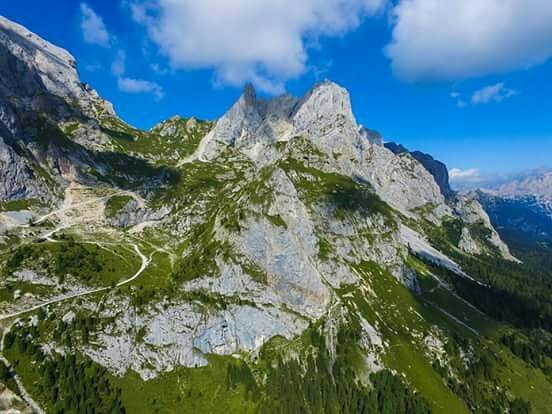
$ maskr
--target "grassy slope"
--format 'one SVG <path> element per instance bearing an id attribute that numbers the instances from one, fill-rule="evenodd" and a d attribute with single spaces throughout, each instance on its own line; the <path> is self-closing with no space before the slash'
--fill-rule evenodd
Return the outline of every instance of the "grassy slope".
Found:
<path id="1" fill-rule="evenodd" d="M 384 360 L 388 366 L 404 374 L 409 382 L 430 402 L 435 412 L 467 412 L 467 406 L 446 386 L 444 380 L 434 368 L 417 341 L 410 335 L 413 330 L 427 331 L 433 325 L 439 326 L 446 332 L 454 332 L 468 338 L 476 338 L 494 354 L 498 356 L 500 363 L 495 367 L 497 376 L 503 386 L 508 387 L 510 397 L 520 397 L 531 402 L 534 413 L 547 413 L 552 405 L 552 384 L 541 371 L 530 366 L 515 356 L 497 341 L 506 326 L 502 323 L 493 320 L 480 312 L 445 288 L 437 286 L 434 280 L 428 280 L 429 275 L 420 277 L 422 293 L 418 296 L 384 272 L 379 271 L 371 265 L 365 265 L 361 271 L 370 281 L 370 285 L 377 293 L 377 303 L 357 292 L 353 294 L 356 304 L 370 323 L 379 323 L 379 328 L 391 344 Z M 463 325 L 464 323 L 479 333 L 477 336 Z"/>
<path id="2" fill-rule="evenodd" d="M 178 368 L 168 373 L 163 374 L 152 380 L 144 382 L 137 374 L 131 373 L 122 378 L 114 377 L 113 382 L 123 390 L 122 401 L 129 413 L 147 412 L 174 413 L 219 413 L 223 414 L 236 413 L 254 413 L 254 404 L 246 399 L 245 390 L 241 386 L 235 389 L 228 389 L 226 382 L 227 365 L 236 363 L 232 357 L 210 356 L 208 367 L 194 368 Z"/>
<path id="3" fill-rule="evenodd" d="M 429 402 L 434 412 L 442 412 L 444 408 L 453 413 L 466 413 L 467 409 L 464 403 L 449 389 L 445 385 L 443 380 L 433 368 L 430 361 L 425 357 L 421 345 L 412 340 L 411 330 L 427 331 L 433 323 L 447 326 L 450 322 L 434 312 L 426 305 L 419 301 L 415 295 L 386 272 L 370 264 L 365 264 L 358 269 L 375 291 L 377 296 L 377 300 L 365 297 L 358 291 L 353 293 L 355 302 L 368 322 L 379 325 L 383 335 L 391 344 L 384 358 L 387 365 L 406 376 L 408 382 L 412 384 Z M 428 315 L 431 319 L 423 319 Z"/>
<path id="4" fill-rule="evenodd" d="M 78 279 L 86 280 L 86 283 L 95 286 L 109 286 L 131 276 L 140 267 L 140 261 L 136 254 L 123 247 L 110 245 L 103 247 L 90 243 L 72 242 L 61 240 L 57 242 L 45 242 L 38 244 L 25 245 L 26 250 L 23 261 L 14 269 L 6 269 L 13 271 L 26 268 L 34 269 L 41 274 L 45 272 L 58 277 L 65 275 L 56 267 L 56 261 L 61 258 L 69 262 L 74 262 L 75 266 L 72 270 L 73 275 Z M 79 267 L 80 260 L 72 260 L 71 254 L 83 254 L 95 260 L 101 266 L 101 270 L 92 274 L 85 268 Z"/>
<path id="5" fill-rule="evenodd" d="M 4 355 L 14 367 L 17 374 L 23 383 L 26 390 L 46 412 L 52 412 L 53 408 L 47 402 L 47 401 L 39 397 L 40 393 L 39 385 L 41 377 L 38 374 L 37 369 L 31 358 L 27 355 L 19 352 L 18 353 L 14 346 L 12 349 L 4 350 Z"/>
<path id="6" fill-rule="evenodd" d="M 187 119 L 182 118 L 166 121 L 165 124 L 173 126 L 175 134 L 171 136 L 161 136 L 157 128 L 148 132 L 139 130 L 132 127 L 115 118 L 110 118 L 103 121 L 102 129 L 111 139 L 116 151 L 151 159 L 156 163 L 167 165 L 176 163 L 181 159 L 193 153 L 197 147 L 200 141 L 209 131 L 212 127 L 213 123 L 206 121 L 197 121 L 196 126 L 189 129 L 186 127 Z"/>
<path id="7" fill-rule="evenodd" d="M 28 210 L 34 207 L 39 207 L 43 205 L 39 200 L 33 199 L 21 199 L 23 200 L 4 201 L 0 201 L 0 212 L 11 211 L 17 211 Z"/>

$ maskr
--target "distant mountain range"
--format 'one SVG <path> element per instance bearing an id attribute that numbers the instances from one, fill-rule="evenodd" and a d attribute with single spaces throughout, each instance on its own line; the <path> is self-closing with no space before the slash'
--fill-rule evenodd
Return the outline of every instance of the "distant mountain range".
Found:
<path id="1" fill-rule="evenodd" d="M 521 174 L 508 181 L 502 182 L 490 188 L 484 188 L 477 191 L 477 197 L 488 213 L 495 226 L 502 233 L 507 232 L 510 239 L 520 236 L 527 240 L 552 242 L 552 171 L 540 169 Z"/>

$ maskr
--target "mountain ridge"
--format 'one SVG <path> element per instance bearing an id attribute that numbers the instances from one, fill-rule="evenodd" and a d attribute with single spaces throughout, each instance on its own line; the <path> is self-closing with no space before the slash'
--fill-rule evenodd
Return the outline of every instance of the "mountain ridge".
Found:
<path id="1" fill-rule="evenodd" d="M 0 167 L 5 180 L 0 195 L 0 321 L 6 329 L 1 350 L 22 387 L 46 412 L 100 408 L 117 412 L 304 412 L 476 412 L 480 409 L 506 411 L 532 404 L 546 408 L 552 388 L 545 374 L 548 360 L 528 362 L 513 352 L 502 337 L 526 338 L 523 329 L 551 329 L 544 282 L 527 283 L 524 266 L 512 257 L 477 200 L 468 194 L 444 195 L 433 173 L 410 153 L 393 154 L 355 122 L 348 92 L 330 80 L 315 86 L 300 99 L 287 95 L 267 100 L 259 99 L 250 85 L 226 114 L 214 122 L 173 117 L 144 132 L 121 121 L 105 102 L 76 81 L 71 86 L 84 93 L 84 102 L 71 102 L 74 93 L 43 84 L 31 91 L 48 92 L 47 105 L 31 93 L 28 106 L 10 100 L 30 70 L 38 70 L 32 53 L 13 54 L 19 38 L 0 36 L 0 53 L 8 53 L 28 71 L 10 75 L 10 88 L 0 89 L 0 107 L 12 114 L 0 122 L 10 135 L 0 148 L 15 160 Z M 12 126 L 29 118 L 43 121 L 27 134 Z M 506 371 L 515 369 L 527 378 L 527 384 L 508 384 Z M 20 171 L 48 176 L 31 188 Z M 61 78 L 75 74 L 73 65 L 66 65 Z M 49 109 L 39 118 L 36 108 Z"/>

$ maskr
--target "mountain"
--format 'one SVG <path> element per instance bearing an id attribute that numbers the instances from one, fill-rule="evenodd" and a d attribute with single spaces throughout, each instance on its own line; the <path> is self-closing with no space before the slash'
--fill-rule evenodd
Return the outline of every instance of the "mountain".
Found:
<path id="1" fill-rule="evenodd" d="M 552 172 L 545 170 L 536 170 L 521 175 L 493 187 L 482 189 L 477 192 L 476 196 L 490 216 L 493 224 L 510 243 L 518 245 L 527 245 L 544 243 L 552 245 Z"/>
<path id="2" fill-rule="evenodd" d="M 491 190 L 497 195 L 506 198 L 513 198 L 534 197 L 544 204 L 548 204 L 552 203 L 552 171 L 544 170 L 536 170 L 522 175 L 508 182 L 502 184 Z"/>
<path id="3" fill-rule="evenodd" d="M 488 213 L 494 225 L 501 231 L 506 232 L 529 241 L 537 241 L 552 242 L 552 206 L 542 202 L 537 196 L 526 195 L 521 197 L 506 197 L 500 196 L 484 191 L 479 191 L 476 196 Z"/>
<path id="4" fill-rule="evenodd" d="M 347 90 L 330 81 L 321 82 L 301 97 L 258 98 L 249 84 L 235 104 L 215 122 L 173 117 L 144 132 L 121 121 L 110 105 L 79 80 L 73 57 L 11 21 L 0 20 L 1 122 L 3 180 L 0 207 L 0 318 L 4 331 L 1 343 L 0 392 L 9 391 L 0 402 L 13 410 L 55 412 L 318 412 L 352 413 L 505 412 L 545 412 L 552 404 L 550 345 L 550 268 L 529 267 L 512 256 L 474 195 L 448 193 L 442 165 L 428 156 L 387 150 L 378 134 L 357 124 Z"/>
<path id="5" fill-rule="evenodd" d="M 450 186 L 448 170 L 445 164 L 435 159 L 430 155 L 419 151 L 410 152 L 402 145 L 392 142 L 388 142 L 383 145 L 396 154 L 408 153 L 423 165 L 434 178 L 440 189 L 442 194 L 446 197 L 451 196 L 453 192 Z"/>

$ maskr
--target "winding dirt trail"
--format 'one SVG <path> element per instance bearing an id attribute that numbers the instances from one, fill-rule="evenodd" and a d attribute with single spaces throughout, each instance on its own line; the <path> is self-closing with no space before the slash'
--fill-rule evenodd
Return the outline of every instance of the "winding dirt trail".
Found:
<path id="1" fill-rule="evenodd" d="M 112 286 L 106 287 L 98 288 L 56 298 L 20 311 L 4 315 L 0 315 L 0 322 L 12 318 L 31 312 L 35 311 L 41 308 L 80 297 L 110 290 Z M 127 279 L 124 280 L 115 285 L 115 287 L 121 287 L 137 279 L 144 271 L 151 262 L 151 258 L 144 255 L 136 244 L 131 244 L 137 254 L 141 260 L 141 265 L 137 272 Z"/>
<path id="2" fill-rule="evenodd" d="M 56 233 L 77 224 L 82 224 L 82 221 L 86 221 L 86 217 L 79 215 L 72 219 L 66 213 L 87 207 L 97 206 L 112 197 L 118 195 L 128 195 L 134 198 L 142 208 L 145 201 L 135 194 L 127 191 L 119 191 L 100 197 L 94 197 L 78 202 L 74 202 L 75 197 L 80 189 L 70 187 L 66 193 L 66 197 L 63 206 L 48 213 L 34 220 L 33 225 L 39 224 L 54 216 L 58 217 L 60 221 L 56 227 L 39 236 L 39 238 L 53 242 L 57 242 L 51 237 Z M 146 269 L 151 262 L 154 252 L 149 257 L 145 255 L 135 243 L 129 243 L 141 261 L 140 268 L 131 276 L 113 286 L 104 287 L 92 289 L 68 295 L 60 296 L 37 305 L 15 312 L 8 314 L 0 315 L 0 323 L 4 322 L 11 326 L 13 322 L 10 320 L 48 306 L 120 287 L 130 283 L 138 278 Z M 13 369 L 10 363 L 3 355 L 4 343 L 4 335 L 9 328 L 4 330 L 0 342 L 0 359 L 13 373 L 13 378 L 16 383 L 19 390 L 19 395 L 34 413 L 41 414 L 45 413 L 26 390 L 22 382 Z M 26 228 L 31 226 L 29 224 L 20 224 L 15 227 Z M 100 245 L 102 243 L 96 242 L 90 242 Z M 74 189 L 78 192 L 73 193 Z"/>
<path id="3" fill-rule="evenodd" d="M 14 313 L 0 316 L 0 322 L 14 318 L 37 310 L 44 307 L 66 301 L 76 298 L 112 289 L 112 287 L 103 287 L 58 298 L 31 307 Z M 13 369 L 9 361 L 3 356 L 4 338 L 7 328 L 3 333 L 0 342 L 0 360 L 5 364 L 8 369 L 14 373 L 13 378 L 17 385 L 19 390 L 20 396 L 35 413 L 40 414 L 44 414 L 44 412 L 26 390 L 22 382 Z M 137 272 L 127 279 L 124 280 L 115 285 L 115 287 L 121 287 L 131 282 L 139 277 L 145 270 L 151 261 L 151 258 L 144 255 L 136 244 L 131 244 L 137 254 L 141 259 L 141 265 Z"/>

